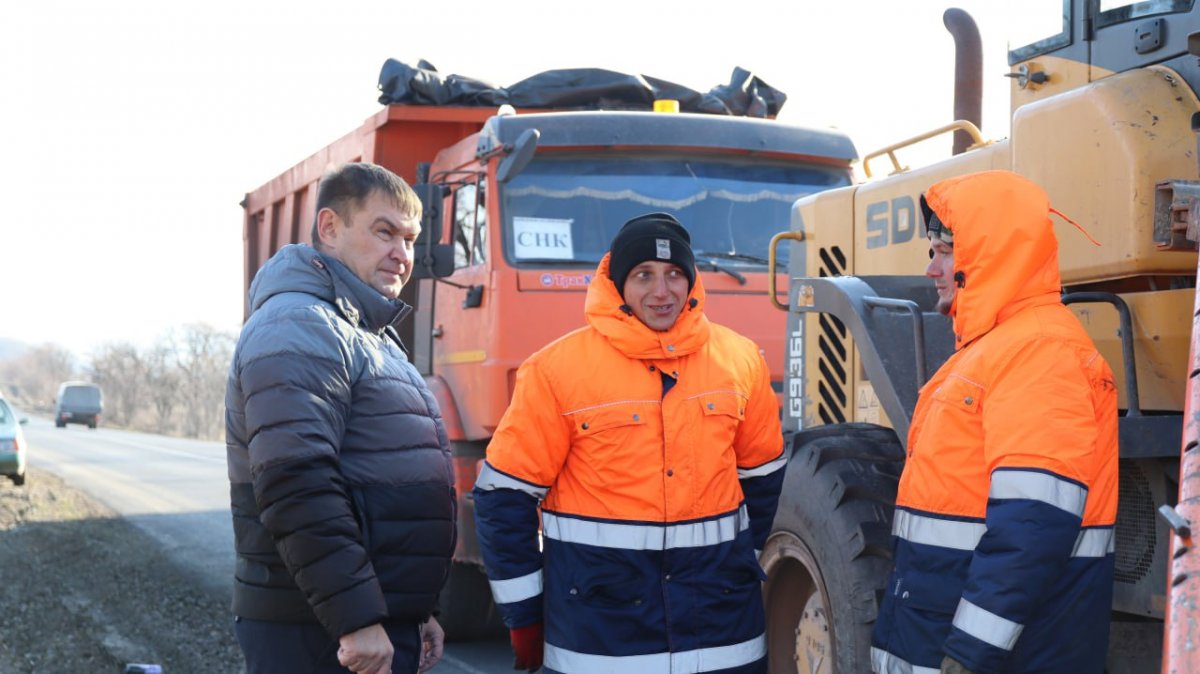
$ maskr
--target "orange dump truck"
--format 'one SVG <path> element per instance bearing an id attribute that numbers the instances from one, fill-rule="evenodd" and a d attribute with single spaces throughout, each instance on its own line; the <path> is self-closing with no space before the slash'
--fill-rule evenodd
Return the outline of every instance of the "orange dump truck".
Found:
<path id="1" fill-rule="evenodd" d="M 318 182 L 327 167 L 352 160 L 386 165 L 416 187 L 427 210 L 417 251 L 421 263 L 401 297 L 416 309 L 401 331 L 412 358 L 438 399 L 452 443 L 460 504 L 459 537 L 453 570 L 442 599 L 442 621 L 452 639 L 483 636 L 498 625 L 478 550 L 470 492 L 489 439 L 509 402 L 517 367 L 536 349 L 582 324 L 585 289 L 612 236 L 629 217 L 652 211 L 672 212 L 689 230 L 706 289 L 708 316 L 753 338 L 764 350 L 778 391 L 782 390 L 785 316 L 766 308 L 768 247 L 772 236 L 787 227 L 792 203 L 806 194 L 851 184 L 855 148 L 844 135 L 760 119 L 711 114 L 604 110 L 515 113 L 511 109 L 391 104 L 369 117 L 364 124 L 246 195 L 244 230 L 246 288 L 261 265 L 283 244 L 309 242 Z"/>

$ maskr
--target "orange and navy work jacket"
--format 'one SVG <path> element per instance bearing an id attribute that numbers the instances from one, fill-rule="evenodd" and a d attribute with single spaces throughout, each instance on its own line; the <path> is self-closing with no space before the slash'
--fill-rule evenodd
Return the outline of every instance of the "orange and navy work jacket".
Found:
<path id="1" fill-rule="evenodd" d="M 1061 302 L 1056 240 L 1044 191 L 1029 181 L 1008 171 L 991 171 L 942 181 L 925 193 L 929 205 L 953 233 L 954 272 L 961 280 L 951 307 L 957 351 L 922 389 L 908 437 L 908 456 L 899 487 L 894 524 L 894 568 L 874 632 L 872 656 L 874 671 L 936 674 L 945 654 L 980 674 L 1043 672 L 1101 672 L 1104 667 L 1112 592 L 1118 469 L 1117 396 L 1112 373 L 1073 314 Z"/>
<path id="2" fill-rule="evenodd" d="M 686 306 L 671 330 L 653 331 L 627 311 L 609 275 L 606 255 L 589 285 L 585 309 L 588 325 L 553 342 L 529 358 L 518 371 L 513 399 L 492 439 L 474 491 L 477 530 L 494 597 L 510 628 L 545 622 L 545 668 L 552 672 L 683 672 L 720 671 L 761 664 L 766 654 L 758 551 L 766 540 L 775 511 L 785 466 L 778 405 L 761 352 L 751 341 L 705 318 L 703 282 L 697 278 Z M 539 504 L 543 546 L 538 550 Z"/>

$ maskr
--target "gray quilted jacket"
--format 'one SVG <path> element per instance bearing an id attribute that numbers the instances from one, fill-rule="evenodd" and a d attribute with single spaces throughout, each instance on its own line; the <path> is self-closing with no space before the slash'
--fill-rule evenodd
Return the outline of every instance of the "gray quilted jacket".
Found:
<path id="1" fill-rule="evenodd" d="M 407 360 L 393 326 L 412 310 L 400 300 L 391 301 L 355 277 L 344 265 L 303 244 L 281 248 L 256 275 L 250 291 L 251 314 L 243 329 L 229 372 L 226 397 L 227 456 L 236 552 L 233 612 L 241 617 L 276 622 L 320 622 L 333 638 L 383 620 L 422 621 L 430 614 L 446 578 L 455 541 L 456 508 L 448 440 L 438 407 L 419 373 Z"/>

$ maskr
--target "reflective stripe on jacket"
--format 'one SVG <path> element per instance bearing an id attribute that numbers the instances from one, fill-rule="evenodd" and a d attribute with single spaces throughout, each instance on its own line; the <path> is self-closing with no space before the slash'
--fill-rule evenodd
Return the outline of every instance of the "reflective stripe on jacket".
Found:
<path id="1" fill-rule="evenodd" d="M 936 671 L 945 653 L 977 672 L 1098 672 L 1104 668 L 1113 577 L 1113 534 L 1117 505 L 1117 435 L 1116 392 L 1112 373 L 1077 320 L 1060 302 L 1057 248 L 1045 193 L 1016 174 L 996 171 L 948 180 L 931 187 L 925 198 L 954 234 L 954 271 L 964 275 L 952 308 L 958 350 L 922 389 L 908 437 L 909 452 L 897 495 L 894 568 L 874 634 L 873 665 L 877 672 Z"/>
<path id="2" fill-rule="evenodd" d="M 709 321 L 703 315 L 704 292 L 699 278 L 690 296 L 694 301 L 667 332 L 655 332 L 619 308 L 623 302 L 607 274 L 607 256 L 589 286 L 586 310 L 589 326 L 571 333 L 532 355 L 520 368 L 513 399 L 488 448 L 486 463 L 475 485 L 477 529 L 494 595 L 510 627 L 534 623 L 545 618 L 546 666 L 550 671 L 708 672 L 752 664 L 766 657 L 759 568 L 755 552 L 765 540 L 776 507 L 784 462 L 778 407 L 764 359 L 753 342 Z M 539 500 L 545 557 L 538 549 Z M 675 382 L 664 395 L 664 375 Z"/>

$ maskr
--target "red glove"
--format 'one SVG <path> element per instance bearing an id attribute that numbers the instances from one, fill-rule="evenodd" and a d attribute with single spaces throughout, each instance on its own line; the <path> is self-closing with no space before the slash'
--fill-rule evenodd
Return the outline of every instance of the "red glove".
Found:
<path id="1" fill-rule="evenodd" d="M 510 629 L 510 638 L 515 657 L 513 669 L 535 672 L 542 667 L 544 650 L 543 624 L 540 622 L 529 625 Z"/>

